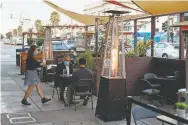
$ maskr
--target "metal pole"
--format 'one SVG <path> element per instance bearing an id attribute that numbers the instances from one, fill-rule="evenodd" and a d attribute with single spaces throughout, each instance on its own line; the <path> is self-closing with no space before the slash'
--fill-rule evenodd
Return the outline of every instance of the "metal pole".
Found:
<path id="1" fill-rule="evenodd" d="M 180 44 L 179 47 L 180 45 L 179 50 L 179 59 L 182 60 L 184 59 L 184 44 L 185 46 L 184 40 L 182 34 L 181 28 L 180 26 L 180 30 L 179 37 L 180 38 L 179 41 Z M 184 13 L 181 13 L 180 16 L 180 22 L 183 22 L 184 20 Z"/>
<path id="2" fill-rule="evenodd" d="M 23 32 L 23 36 L 22 47 L 22 51 L 24 51 L 24 36 L 25 36 Z"/>
<path id="3" fill-rule="evenodd" d="M 168 16 L 167 25 L 167 42 L 169 42 L 169 38 L 170 34 L 169 36 L 170 32 L 169 26 L 170 24 L 170 16 Z"/>
<path id="4" fill-rule="evenodd" d="M 136 48 L 137 44 L 137 20 L 135 18 L 134 23 L 134 48 Z"/>
<path id="5" fill-rule="evenodd" d="M 98 29 L 99 24 L 98 21 L 99 23 L 99 18 L 96 18 L 95 21 L 95 42 L 96 46 L 95 44 L 96 50 L 96 57 L 98 57 L 98 37 L 99 27 Z"/>
<path id="6" fill-rule="evenodd" d="M 186 34 L 185 38 L 186 36 L 186 90 L 188 90 L 188 34 Z"/>
<path id="7" fill-rule="evenodd" d="M 155 32 L 155 17 L 152 17 L 151 20 L 151 40 L 155 41 L 154 40 Z M 153 41 L 151 44 L 151 57 L 155 56 L 154 55 L 154 43 Z"/>

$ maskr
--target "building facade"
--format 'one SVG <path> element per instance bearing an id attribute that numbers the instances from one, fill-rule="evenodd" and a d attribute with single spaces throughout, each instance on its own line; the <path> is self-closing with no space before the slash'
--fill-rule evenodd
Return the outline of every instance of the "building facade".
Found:
<path id="1" fill-rule="evenodd" d="M 119 6 L 109 3 L 102 1 L 103 2 L 99 2 L 88 5 L 83 9 L 84 14 L 90 15 L 105 16 L 109 16 L 109 14 L 103 12 L 110 10 L 118 10 L 127 11 L 131 12 L 125 15 L 132 15 L 141 14 L 140 12 L 129 9 L 123 8 Z M 167 38 L 168 34 L 166 30 L 165 32 L 163 28 L 162 28 L 164 24 L 162 23 L 168 22 L 168 26 L 169 26 L 177 22 L 179 22 L 179 15 L 172 15 L 170 16 L 165 16 L 157 17 L 156 20 L 156 37 L 158 37 L 163 38 L 160 40 L 159 38 L 159 41 L 167 41 Z M 151 35 L 151 19 L 149 18 L 145 18 L 147 19 L 143 19 L 137 20 L 137 29 L 138 33 L 144 33 L 148 35 L 149 36 Z M 125 21 L 124 24 L 124 31 L 128 31 L 133 33 L 134 31 L 134 22 L 132 21 Z M 129 0 L 125 1 L 118 1 L 125 5 L 136 9 L 140 9 L 136 5 Z M 174 32 L 174 35 L 178 37 L 179 29 L 175 28 L 169 28 L 168 32 Z M 151 38 L 147 38 L 149 39 Z"/>

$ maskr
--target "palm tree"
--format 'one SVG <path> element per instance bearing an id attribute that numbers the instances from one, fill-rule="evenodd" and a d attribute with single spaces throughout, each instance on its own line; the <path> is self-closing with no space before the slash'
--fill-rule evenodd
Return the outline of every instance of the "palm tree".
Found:
<path id="1" fill-rule="evenodd" d="M 35 26 L 38 33 L 39 33 L 42 27 L 42 23 L 41 20 L 37 19 L 35 22 Z"/>
<path id="2" fill-rule="evenodd" d="M 8 32 L 7 34 L 6 32 L 6 36 L 9 40 L 12 36 L 12 32 Z"/>
<path id="3" fill-rule="evenodd" d="M 60 19 L 60 18 L 59 14 L 55 11 L 54 10 L 51 14 L 50 19 L 52 26 L 56 26 L 59 25 Z M 55 38 L 56 36 L 56 27 L 55 29 Z"/>
<path id="4" fill-rule="evenodd" d="M 19 26 L 17 30 L 18 35 L 21 36 L 22 34 L 22 26 Z"/>
<path id="5" fill-rule="evenodd" d="M 17 29 L 14 29 L 13 32 L 13 36 L 17 36 Z"/>
<path id="6" fill-rule="evenodd" d="M 50 19 L 52 25 L 54 26 L 59 24 L 60 20 L 60 18 L 59 13 L 58 13 L 55 11 L 54 10 L 51 14 Z"/>

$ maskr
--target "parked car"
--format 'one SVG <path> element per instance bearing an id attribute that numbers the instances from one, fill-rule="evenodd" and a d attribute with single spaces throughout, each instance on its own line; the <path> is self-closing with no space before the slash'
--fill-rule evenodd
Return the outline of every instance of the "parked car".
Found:
<path id="1" fill-rule="evenodd" d="M 154 46 L 154 57 L 166 58 L 173 59 L 178 59 L 179 57 L 179 47 L 178 49 L 177 45 L 165 42 L 161 42 L 159 43 L 155 43 Z M 151 50 L 150 48 L 147 52 L 147 56 L 150 56 L 151 54 Z"/>

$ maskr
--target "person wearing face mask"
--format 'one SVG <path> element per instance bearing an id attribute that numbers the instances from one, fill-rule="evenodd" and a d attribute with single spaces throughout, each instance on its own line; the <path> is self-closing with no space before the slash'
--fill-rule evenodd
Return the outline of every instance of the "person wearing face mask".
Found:
<path id="1" fill-rule="evenodd" d="M 43 96 L 42 90 L 40 84 L 40 79 L 37 72 L 37 68 L 42 67 L 40 66 L 44 66 L 47 64 L 44 62 L 40 63 L 34 58 L 38 53 L 37 47 L 34 45 L 32 45 L 29 50 L 27 54 L 26 67 L 27 71 L 26 72 L 25 78 L 24 85 L 28 86 L 28 88 L 25 93 L 25 95 L 21 102 L 24 105 L 30 105 L 32 104 L 28 102 L 27 99 L 30 95 L 34 88 L 35 85 L 37 90 L 37 91 L 40 97 L 41 97 L 41 101 L 43 104 L 51 100 L 52 99 L 48 99 Z"/>
<path id="2" fill-rule="evenodd" d="M 59 84 L 61 89 L 60 96 L 60 100 L 64 102 L 64 93 L 65 87 L 69 85 L 71 82 L 70 77 L 62 77 L 58 76 L 63 74 L 68 76 L 72 74 L 73 72 L 73 66 L 70 61 L 70 57 L 66 55 L 67 56 L 64 56 L 63 62 L 62 62 L 58 64 L 57 65 L 56 72 L 55 83 L 56 85 Z"/>

